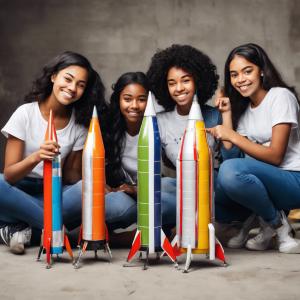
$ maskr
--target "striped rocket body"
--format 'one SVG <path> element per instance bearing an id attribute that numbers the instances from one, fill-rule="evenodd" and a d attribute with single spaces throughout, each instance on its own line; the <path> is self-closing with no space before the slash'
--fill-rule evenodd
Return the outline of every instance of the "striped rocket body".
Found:
<path id="1" fill-rule="evenodd" d="M 178 156 L 176 169 L 177 175 L 177 213 L 176 228 L 177 234 L 172 243 L 177 256 L 187 251 L 187 258 L 185 272 L 188 270 L 191 260 L 191 253 L 202 254 L 208 254 L 211 261 L 216 257 L 225 263 L 225 258 L 223 249 L 220 243 L 215 236 L 215 232 L 213 224 L 214 217 L 213 206 L 213 168 L 212 157 L 206 135 L 205 126 L 199 104 L 195 95 L 192 105 L 186 129 L 183 136 Z"/>
<path id="2" fill-rule="evenodd" d="M 61 169 L 61 158 L 58 154 L 52 161 L 48 160 L 44 160 L 44 235 L 43 244 L 46 249 L 47 242 L 51 241 L 50 250 L 51 254 L 60 254 L 63 252 L 64 240 L 64 236 L 62 218 L 62 192 Z M 50 113 L 47 130 L 45 136 L 45 140 L 51 140 L 57 142 L 57 138 L 53 120 L 52 111 Z"/>
<path id="3" fill-rule="evenodd" d="M 137 204 L 138 210 L 137 231 L 130 251 L 127 258 L 128 263 L 139 250 L 146 251 L 146 255 L 164 250 L 172 261 L 176 263 L 176 257 L 172 247 L 165 235 L 162 229 L 161 202 L 161 144 L 156 115 L 152 101 L 151 92 L 149 92 L 148 100 L 142 124 L 140 130 L 138 142 L 138 183 Z"/>
<path id="4" fill-rule="evenodd" d="M 161 250 L 161 199 L 161 153 L 161 145 L 159 133 L 156 116 L 145 116 L 142 123 L 138 141 L 138 229 L 141 233 L 141 242 L 142 248 L 148 248 L 150 253 Z"/>
<path id="5" fill-rule="evenodd" d="M 105 152 L 98 118 L 96 108 L 94 108 L 93 115 L 90 124 L 88 135 L 84 146 L 82 162 L 83 175 L 82 184 L 83 189 L 82 196 L 82 239 L 86 241 L 106 241 L 105 224 Z"/>

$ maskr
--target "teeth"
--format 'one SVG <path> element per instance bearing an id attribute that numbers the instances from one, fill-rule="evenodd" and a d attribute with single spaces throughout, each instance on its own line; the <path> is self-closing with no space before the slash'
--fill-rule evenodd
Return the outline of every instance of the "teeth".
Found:
<path id="1" fill-rule="evenodd" d="M 64 96 L 70 99 L 74 96 L 69 93 L 64 91 L 63 90 L 63 94 L 66 95 Z"/>

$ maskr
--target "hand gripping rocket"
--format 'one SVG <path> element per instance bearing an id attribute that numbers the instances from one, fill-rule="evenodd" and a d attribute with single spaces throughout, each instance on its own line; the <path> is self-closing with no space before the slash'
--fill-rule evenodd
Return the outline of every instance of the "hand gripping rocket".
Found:
<path id="1" fill-rule="evenodd" d="M 189 115 L 188 122 L 185 132 L 182 139 L 176 166 L 177 178 L 177 213 L 176 228 L 177 234 L 172 242 L 176 256 L 186 252 L 187 256 L 184 272 L 188 272 L 189 267 L 192 259 L 192 253 L 197 254 L 206 254 L 211 261 L 217 258 L 225 264 L 224 250 L 215 235 L 215 231 L 213 223 L 214 219 L 213 202 L 213 165 L 211 151 L 207 141 L 204 122 L 198 101 L 195 94 Z"/>
<path id="2" fill-rule="evenodd" d="M 144 269 L 147 267 L 149 254 L 156 253 L 158 259 L 160 250 L 165 252 L 173 262 L 176 262 L 176 257 L 170 243 L 162 230 L 161 199 L 161 145 L 155 110 L 154 109 L 151 92 L 149 92 L 148 100 L 139 134 L 138 145 L 138 183 L 137 204 L 138 210 L 137 231 L 130 251 L 126 262 L 130 262 L 134 256 L 139 251 L 146 251 L 146 257 Z"/>
<path id="3" fill-rule="evenodd" d="M 47 269 L 51 267 L 51 257 L 53 253 L 58 255 L 63 253 L 65 247 L 73 261 L 73 255 L 67 235 L 66 235 L 62 220 L 62 191 L 61 168 L 61 157 L 59 153 L 51 160 L 44 160 L 43 175 L 44 197 L 44 227 L 41 239 L 41 244 L 38 255 L 37 260 L 40 260 L 41 252 L 46 252 Z M 45 136 L 45 140 L 57 141 L 56 131 L 54 126 L 52 110 L 51 109 L 49 117 L 48 125 Z"/>
<path id="4" fill-rule="evenodd" d="M 75 268 L 79 268 L 79 264 L 82 254 L 87 250 L 95 250 L 95 257 L 97 257 L 97 250 L 102 249 L 108 252 L 111 259 L 111 253 L 108 242 L 108 233 L 105 222 L 105 151 L 99 122 L 96 107 L 94 107 L 87 138 L 84 147 L 82 161 L 82 170 L 83 174 L 82 179 L 82 224 L 79 236 L 78 244 L 80 245 L 80 249 L 78 257 L 75 264 Z"/>

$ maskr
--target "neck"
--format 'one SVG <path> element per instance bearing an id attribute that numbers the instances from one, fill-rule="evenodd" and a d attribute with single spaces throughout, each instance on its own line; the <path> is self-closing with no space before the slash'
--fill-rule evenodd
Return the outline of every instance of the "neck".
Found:
<path id="1" fill-rule="evenodd" d="M 127 129 L 126 130 L 129 135 L 134 136 L 138 134 L 140 129 L 141 123 L 142 122 L 138 123 L 129 123 L 129 122 L 125 125 L 127 125 Z"/>
<path id="2" fill-rule="evenodd" d="M 250 97 L 251 105 L 251 107 L 256 107 L 262 102 L 264 98 L 267 93 L 267 91 L 261 88 L 262 89 L 260 89 L 254 94 Z"/>
<path id="3" fill-rule="evenodd" d="M 184 116 L 189 114 L 192 103 L 192 102 L 188 104 L 183 106 L 176 105 L 176 109 L 178 114 L 181 115 L 183 115 Z"/>
<path id="4" fill-rule="evenodd" d="M 39 106 L 41 111 L 44 116 L 48 117 L 51 109 L 55 117 L 65 117 L 69 116 L 71 111 L 70 108 L 58 102 L 52 93 L 45 101 L 40 103 Z"/>

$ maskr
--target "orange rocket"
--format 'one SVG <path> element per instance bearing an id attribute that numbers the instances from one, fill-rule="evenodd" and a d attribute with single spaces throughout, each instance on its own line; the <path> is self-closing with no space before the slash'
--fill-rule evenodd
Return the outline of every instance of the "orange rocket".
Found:
<path id="1" fill-rule="evenodd" d="M 85 250 L 94 250 L 97 256 L 97 249 L 103 249 L 108 252 L 111 258 L 111 254 L 108 242 L 108 234 L 105 222 L 105 151 L 98 118 L 96 107 L 94 107 L 87 138 L 83 149 L 82 166 L 82 224 L 79 238 L 80 250 L 75 266 L 77 269 L 81 257 Z"/>
<path id="2" fill-rule="evenodd" d="M 62 191 L 61 168 L 61 158 L 59 153 L 51 160 L 44 160 L 43 176 L 44 194 L 44 227 L 42 235 L 41 245 L 39 251 L 37 260 L 39 260 L 42 252 L 45 251 L 46 253 L 47 268 L 50 268 L 51 264 L 51 254 L 62 254 L 65 247 L 73 260 L 73 256 L 69 241 L 64 231 L 62 216 Z M 52 110 L 50 110 L 48 125 L 45 136 L 45 141 L 49 140 L 57 142 L 57 138 L 53 118 Z"/>

